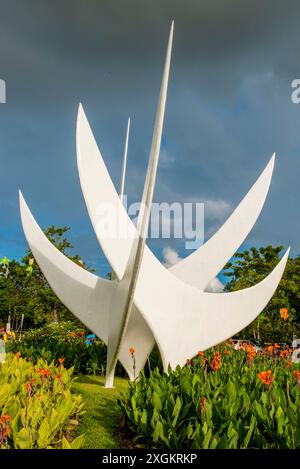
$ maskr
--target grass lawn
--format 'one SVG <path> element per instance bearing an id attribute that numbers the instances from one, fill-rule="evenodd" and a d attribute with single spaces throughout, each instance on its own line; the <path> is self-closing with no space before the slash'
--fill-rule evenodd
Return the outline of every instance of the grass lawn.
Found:
<path id="1" fill-rule="evenodd" d="M 127 380 L 122 378 L 115 378 L 115 389 L 104 389 L 104 377 L 100 376 L 86 375 L 80 375 L 73 386 L 73 391 L 81 394 L 84 400 L 86 413 L 81 418 L 81 422 L 78 429 L 77 435 L 84 433 L 86 437 L 84 448 L 120 448 L 121 446 L 116 430 L 118 416 L 119 414 L 116 401 L 121 392 L 126 390 L 127 384 Z"/>

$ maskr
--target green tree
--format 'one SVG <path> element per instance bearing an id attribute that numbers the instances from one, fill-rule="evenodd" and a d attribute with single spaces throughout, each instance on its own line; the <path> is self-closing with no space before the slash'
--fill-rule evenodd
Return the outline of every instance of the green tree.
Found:
<path id="1" fill-rule="evenodd" d="M 51 288 L 38 265 L 35 261 L 32 253 L 29 249 L 23 258 L 20 262 L 13 260 L 0 263 L 0 322 L 5 324 L 10 313 L 14 326 L 18 318 L 19 322 L 23 313 L 27 328 L 33 326 L 41 326 L 49 322 L 60 320 L 70 320 L 78 322 L 66 307 L 59 300 Z M 74 255 L 69 252 L 74 248 L 65 235 L 69 231 L 69 227 L 63 227 L 57 228 L 52 225 L 44 231 L 49 240 L 63 253 L 73 261 L 85 269 L 90 270 L 81 259 L 79 255 Z"/>
<path id="2" fill-rule="evenodd" d="M 274 295 L 266 307 L 257 319 L 249 326 L 242 331 L 238 336 L 242 338 L 249 338 L 251 337 L 260 338 L 266 342 L 291 342 L 295 332 L 300 338 L 300 256 L 294 258 L 289 258 L 287 264 L 283 277 Z M 224 275 L 228 277 L 229 281 L 225 287 L 226 291 L 235 291 L 253 286 L 264 279 L 274 268 L 278 263 L 284 246 L 269 246 L 258 248 L 252 247 L 251 249 L 236 253 L 233 260 L 226 265 L 224 271 Z M 280 312 L 280 308 L 287 308 L 289 315 L 288 320 L 281 319 Z"/>

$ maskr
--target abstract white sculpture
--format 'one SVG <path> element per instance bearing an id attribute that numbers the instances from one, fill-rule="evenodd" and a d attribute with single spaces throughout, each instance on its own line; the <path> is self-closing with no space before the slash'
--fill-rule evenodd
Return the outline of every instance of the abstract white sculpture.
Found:
<path id="1" fill-rule="evenodd" d="M 162 265 L 145 244 L 159 155 L 167 90 L 173 33 L 172 23 L 169 39 L 154 131 L 140 214 L 136 228 L 129 218 L 115 189 L 96 143 L 81 105 L 79 106 L 77 124 L 77 160 L 81 186 L 90 217 L 98 240 L 114 272 L 113 280 L 103 279 L 81 268 L 66 257 L 51 244 L 35 221 L 20 192 L 20 205 L 23 228 L 30 247 L 47 280 L 62 302 L 90 329 L 108 345 L 106 387 L 113 387 L 114 371 L 118 359 L 122 363 L 130 378 L 134 378 L 133 366 L 129 348 L 135 347 L 136 375 L 142 370 L 155 341 L 159 347 L 165 371 L 170 366 L 182 365 L 200 350 L 204 350 L 225 340 L 238 332 L 254 320 L 270 300 L 280 281 L 288 258 L 288 250 L 274 270 L 265 279 L 255 286 L 237 292 L 220 294 L 204 292 L 205 288 L 234 254 L 253 226 L 263 206 L 270 184 L 274 163 L 274 155 L 261 175 L 233 213 L 215 235 L 191 255 L 169 269 Z M 127 229 L 128 237 L 103 237 L 99 208 L 104 204 L 110 204 L 118 215 L 118 223 Z"/>

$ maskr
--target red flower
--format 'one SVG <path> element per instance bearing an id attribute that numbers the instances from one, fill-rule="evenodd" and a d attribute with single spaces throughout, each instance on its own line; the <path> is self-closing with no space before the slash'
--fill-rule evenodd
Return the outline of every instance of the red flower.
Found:
<path id="1" fill-rule="evenodd" d="M 131 352 L 129 353 L 133 355 L 135 352 L 135 350 L 132 346 L 129 351 Z"/>
<path id="2" fill-rule="evenodd" d="M 204 352 L 200 351 L 198 353 L 199 356 L 204 356 Z"/>

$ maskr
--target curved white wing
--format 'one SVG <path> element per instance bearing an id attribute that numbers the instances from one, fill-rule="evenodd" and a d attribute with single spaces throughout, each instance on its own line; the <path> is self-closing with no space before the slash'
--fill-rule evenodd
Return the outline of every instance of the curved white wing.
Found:
<path id="1" fill-rule="evenodd" d="M 136 230 L 120 201 L 118 194 L 111 179 L 94 137 L 81 104 L 78 111 L 77 126 L 77 162 L 81 186 L 90 218 L 100 245 L 119 280 L 123 276 Z M 275 158 L 274 154 L 263 172 L 232 214 L 214 236 L 192 254 L 170 268 L 172 273 L 186 282 L 200 289 L 204 290 L 211 279 L 218 274 L 228 260 L 232 257 L 255 223 L 260 213 L 266 198 L 269 188 L 273 171 Z M 106 224 L 103 216 L 106 208 L 111 210 L 112 214 L 109 219 L 110 233 L 105 232 Z M 146 247 L 152 258 L 155 258 L 154 254 Z"/>
<path id="2" fill-rule="evenodd" d="M 51 243 L 37 224 L 20 192 L 20 209 L 23 228 L 26 238 L 35 258 L 53 290 L 67 308 L 83 323 L 107 344 L 108 340 L 108 325 L 111 296 L 115 287 L 114 283 L 96 276 L 77 265 L 63 254 Z M 127 331 L 119 355 L 119 359 L 129 375 L 130 379 L 134 378 L 132 358 L 128 350 L 134 345 L 136 351 L 136 377 L 144 366 L 147 356 L 139 352 L 144 346 L 150 351 L 154 344 L 154 338 L 143 318 L 135 308 L 130 318 Z M 139 334 L 142 328 L 143 333 Z"/>
<path id="3" fill-rule="evenodd" d="M 188 285 L 172 275 L 158 262 L 150 262 L 146 252 L 140 274 L 139 282 L 135 295 L 135 304 L 151 329 L 159 347 L 166 371 L 169 363 L 173 367 L 184 364 L 186 359 L 192 357 L 200 350 L 205 350 L 227 339 L 241 330 L 253 321 L 265 307 L 274 293 L 280 281 L 288 258 L 289 248 L 282 259 L 270 274 L 262 281 L 253 287 L 230 293 L 207 293 Z"/>
<path id="4" fill-rule="evenodd" d="M 27 241 L 33 254 L 48 282 L 58 296 L 68 309 L 74 313 L 87 327 L 95 332 L 102 341 L 107 342 L 108 336 L 108 316 L 111 288 L 111 282 L 100 278 L 79 266 L 69 259 L 52 244 L 45 235 L 36 222 L 20 191 L 20 207 L 22 224 Z M 97 304 L 97 313 L 95 314 L 95 304 Z"/>
<path id="5" fill-rule="evenodd" d="M 199 248 L 190 255 L 171 267 L 170 271 L 179 278 L 200 289 L 204 290 L 212 279 L 221 271 L 224 266 L 236 252 L 253 227 L 263 207 L 270 186 L 275 160 L 275 152 L 269 162 L 257 180 L 246 195 L 239 204 L 231 215 L 216 233 Z"/>

